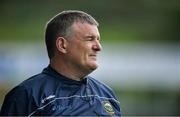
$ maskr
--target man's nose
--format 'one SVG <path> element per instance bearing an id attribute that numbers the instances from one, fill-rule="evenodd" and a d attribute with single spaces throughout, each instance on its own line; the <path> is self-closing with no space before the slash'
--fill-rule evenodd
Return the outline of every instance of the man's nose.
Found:
<path id="1" fill-rule="evenodd" d="M 97 51 L 101 51 L 102 49 L 102 47 L 99 41 L 100 40 L 96 40 L 94 46 L 93 44 L 93 49 Z"/>

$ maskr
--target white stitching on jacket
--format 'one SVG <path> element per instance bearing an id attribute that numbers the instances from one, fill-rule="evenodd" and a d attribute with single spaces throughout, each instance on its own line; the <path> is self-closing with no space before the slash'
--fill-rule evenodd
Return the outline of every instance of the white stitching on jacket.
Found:
<path id="1" fill-rule="evenodd" d="M 43 109 L 44 108 L 53 102 L 59 99 L 64 99 L 75 98 L 79 98 L 92 97 L 96 97 L 100 99 L 114 100 L 116 102 L 120 104 L 120 102 L 113 98 L 101 97 L 97 95 L 90 95 L 82 96 L 78 95 L 75 95 L 67 97 L 63 97 L 53 98 L 55 99 L 51 101 L 43 106 L 38 108 L 27 116 L 30 117 L 39 110 Z"/>

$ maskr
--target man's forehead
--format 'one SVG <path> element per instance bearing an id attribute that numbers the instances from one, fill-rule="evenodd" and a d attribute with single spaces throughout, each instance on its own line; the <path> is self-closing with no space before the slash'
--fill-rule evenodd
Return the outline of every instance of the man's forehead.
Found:
<path id="1" fill-rule="evenodd" d="M 90 35 L 91 34 L 92 35 L 97 34 L 95 35 L 99 35 L 99 31 L 97 26 L 95 25 L 90 24 L 86 22 L 82 23 L 83 22 L 76 22 L 74 23 L 73 23 L 72 27 L 71 25 L 72 30 L 76 32 L 77 33 L 85 33 Z"/>

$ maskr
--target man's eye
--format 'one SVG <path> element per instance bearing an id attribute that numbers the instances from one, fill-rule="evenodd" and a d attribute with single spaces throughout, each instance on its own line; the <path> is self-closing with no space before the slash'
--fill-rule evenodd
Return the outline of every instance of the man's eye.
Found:
<path id="1" fill-rule="evenodd" d="M 90 37 L 89 37 L 85 39 L 87 40 L 85 41 L 92 41 L 94 39 Z"/>

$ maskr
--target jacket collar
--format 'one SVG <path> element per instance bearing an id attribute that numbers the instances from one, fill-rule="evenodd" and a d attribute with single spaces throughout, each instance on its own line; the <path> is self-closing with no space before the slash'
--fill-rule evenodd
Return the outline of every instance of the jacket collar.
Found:
<path id="1" fill-rule="evenodd" d="M 62 75 L 62 74 L 59 73 L 55 70 L 49 65 L 47 66 L 49 67 L 47 67 L 41 72 L 49 75 L 52 77 L 57 79 L 66 84 L 72 85 L 76 85 L 87 84 L 87 77 L 86 77 L 80 81 L 74 80 Z"/>

